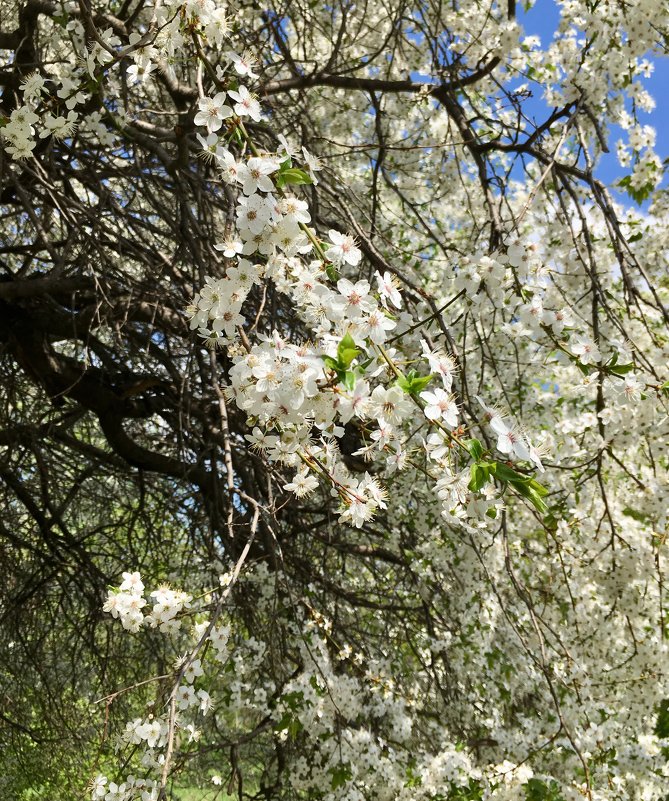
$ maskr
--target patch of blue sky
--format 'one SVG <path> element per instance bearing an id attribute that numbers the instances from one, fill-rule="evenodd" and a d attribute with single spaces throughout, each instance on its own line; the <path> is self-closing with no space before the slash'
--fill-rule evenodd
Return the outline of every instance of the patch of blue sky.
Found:
<path id="1" fill-rule="evenodd" d="M 656 102 L 656 108 L 652 112 L 636 111 L 640 124 L 654 126 L 657 136 L 655 150 L 662 160 L 666 160 L 669 155 L 669 104 L 663 102 L 663 98 L 669 86 L 669 58 L 649 52 L 645 57 L 654 64 L 654 70 L 650 78 L 642 78 L 642 83 Z M 526 9 L 521 2 L 518 6 L 518 22 L 522 25 L 525 35 L 540 37 L 542 49 L 546 49 L 553 39 L 560 23 L 560 4 L 553 0 L 538 0 L 531 8 Z M 609 125 L 608 136 L 609 153 L 603 153 L 595 167 L 595 174 L 603 182 L 610 186 L 615 186 L 617 182 L 631 171 L 631 167 L 621 167 L 616 152 L 616 143 L 618 139 L 627 140 L 627 132 L 618 125 Z M 537 88 L 524 103 L 526 114 L 539 120 L 546 119 L 552 110 L 543 99 L 541 91 Z M 621 194 L 620 199 L 628 203 L 627 194 Z M 631 102 L 626 106 L 631 112 Z"/>
<path id="2" fill-rule="evenodd" d="M 652 113 L 637 109 L 638 124 L 652 126 L 656 132 L 655 151 L 662 160 L 669 164 L 669 104 L 662 102 L 669 84 L 669 58 L 650 52 L 645 56 L 654 66 L 651 77 L 641 79 L 644 86 L 657 103 Z M 560 4 L 554 0 L 538 0 L 527 9 L 523 3 L 517 3 L 517 18 L 526 36 L 539 36 L 542 49 L 546 49 L 553 40 L 559 27 L 561 15 Z M 624 191 L 617 188 L 618 182 L 631 172 L 631 166 L 623 167 L 618 160 L 616 146 L 618 140 L 627 141 L 627 132 L 619 125 L 611 124 L 606 132 L 609 152 L 601 154 L 595 166 L 595 176 L 609 186 L 615 188 L 620 200 L 626 203 L 632 202 Z M 528 93 L 522 97 L 522 112 L 529 120 L 540 124 L 548 118 L 553 110 L 544 99 L 542 86 L 520 75 L 517 82 L 512 81 L 508 87 L 512 92 L 515 87 L 527 86 Z M 409 75 L 414 82 L 431 83 L 435 80 L 434 76 L 416 71 Z M 522 161 L 518 158 L 509 177 L 521 178 L 524 172 Z M 425 38 L 420 30 L 412 26 L 409 30 L 409 37 L 419 44 Z M 627 110 L 632 111 L 632 103 L 627 101 Z M 449 48 L 445 45 L 441 52 L 448 52 Z M 461 65 L 466 66 L 466 60 L 461 60 Z M 667 186 L 666 175 L 662 185 Z M 419 15 L 414 14 L 417 24 Z"/>

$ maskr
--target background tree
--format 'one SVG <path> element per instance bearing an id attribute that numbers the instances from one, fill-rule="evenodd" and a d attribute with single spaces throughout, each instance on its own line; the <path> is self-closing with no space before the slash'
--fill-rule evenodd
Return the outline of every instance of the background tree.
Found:
<path id="1" fill-rule="evenodd" d="M 559 30 L 546 48 L 517 24 L 515 3 L 241 3 L 0 1 L 0 215 L 3 546 L 1 779 L 9 798 L 76 798 L 98 772 L 91 794 L 107 801 L 174 796 L 197 785 L 241 798 L 414 799 L 659 799 L 666 795 L 667 688 L 663 565 L 667 520 L 667 363 L 666 200 L 653 132 L 636 114 L 653 106 L 642 82 L 669 29 L 664 3 L 571 2 L 562 4 Z M 629 133 L 617 146 L 627 198 L 620 204 L 596 175 L 614 123 Z"/>

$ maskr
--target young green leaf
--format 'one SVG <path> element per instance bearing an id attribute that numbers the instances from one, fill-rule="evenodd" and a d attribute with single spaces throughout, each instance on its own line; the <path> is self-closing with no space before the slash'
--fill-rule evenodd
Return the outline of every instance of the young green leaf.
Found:
<path id="1" fill-rule="evenodd" d="M 402 375 L 398 377 L 396 383 L 404 392 L 410 395 L 414 395 L 418 394 L 429 384 L 432 379 L 432 375 L 426 376 L 419 376 L 413 369 L 406 375 Z"/>
<path id="2" fill-rule="evenodd" d="M 477 439 L 469 439 L 463 443 L 465 447 L 469 452 L 474 460 L 478 462 L 482 459 L 483 455 L 483 448 L 481 442 Z"/>
<path id="3" fill-rule="evenodd" d="M 489 475 L 487 467 L 479 464 L 472 464 L 470 470 L 471 477 L 468 485 L 468 489 L 473 492 L 479 491 L 485 484 L 488 481 Z"/>
<path id="4" fill-rule="evenodd" d="M 291 167 L 279 171 L 275 182 L 280 189 L 287 185 L 303 185 L 313 183 L 313 180 L 309 174 L 300 169 Z"/>
<path id="5" fill-rule="evenodd" d="M 339 365 L 346 370 L 361 351 L 355 344 L 355 342 L 350 334 L 347 332 L 337 347 L 337 353 Z"/>
<path id="6" fill-rule="evenodd" d="M 609 372 L 614 374 L 618 376 L 622 376 L 631 371 L 635 369 L 635 365 L 632 363 L 623 364 L 612 366 L 608 368 Z"/>

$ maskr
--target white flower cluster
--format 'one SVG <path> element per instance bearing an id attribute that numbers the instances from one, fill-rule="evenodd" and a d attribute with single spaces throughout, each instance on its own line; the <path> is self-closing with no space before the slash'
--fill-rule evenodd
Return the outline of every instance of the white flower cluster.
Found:
<path id="1" fill-rule="evenodd" d="M 146 719 L 137 718 L 132 721 L 127 723 L 123 738 L 128 744 L 135 745 L 146 743 L 147 747 L 152 749 L 161 747 L 166 743 L 169 727 L 167 721 L 162 718 L 156 718 L 152 716 Z"/>
<path id="2" fill-rule="evenodd" d="M 534 447 L 520 425 L 507 417 L 499 408 L 488 406 L 480 397 L 476 398 L 485 411 L 485 420 L 497 437 L 497 450 L 502 454 L 532 463 L 541 471 L 544 469 L 540 458 L 540 450 Z"/>
<path id="3" fill-rule="evenodd" d="M 133 799 L 137 801 L 157 801 L 159 794 L 159 783 L 155 780 L 129 776 L 120 784 L 108 780 L 106 776 L 99 774 L 90 785 L 92 801 L 129 801 Z"/>
<path id="4" fill-rule="evenodd" d="M 129 598 L 141 598 L 145 587 L 138 572 L 125 572 L 119 588 L 111 590 L 103 609 L 122 621 L 124 628 L 137 632 L 144 622 L 171 635 L 176 635 L 181 629 L 181 622 L 176 616 L 190 609 L 192 597 L 183 591 L 162 587 L 150 593 L 154 603 L 151 614 L 137 617 L 125 611 Z M 186 734 L 189 742 L 198 741 L 200 732 L 196 725 L 196 715 L 206 716 L 214 706 L 213 698 L 204 688 L 195 686 L 196 681 L 206 674 L 201 660 L 190 652 L 176 660 L 173 670 L 185 681 L 172 689 L 177 713 L 173 724 Z M 168 714 L 136 718 L 126 723 L 125 729 L 120 736 L 120 745 L 145 748 L 141 762 L 147 770 L 161 770 L 165 757 L 162 751 L 168 742 L 170 727 Z M 122 784 L 110 783 L 105 775 L 98 775 L 91 786 L 92 801 L 156 801 L 159 790 L 159 782 L 148 779 L 137 779 L 129 775 Z M 228 661 L 229 653 L 227 646 L 230 629 L 225 626 L 211 628 L 208 639 L 216 652 L 216 658 L 222 662 Z M 198 642 L 209 626 L 205 620 L 195 625 L 192 630 Z M 190 722 L 183 716 L 192 709 Z"/>
<path id="5" fill-rule="evenodd" d="M 154 601 L 151 613 L 145 617 L 145 622 L 152 627 L 158 627 L 161 632 L 170 634 L 179 630 L 182 622 L 176 617 L 184 610 L 190 607 L 192 596 L 182 591 L 163 586 L 149 594 Z"/>
<path id="6" fill-rule="evenodd" d="M 142 609 L 147 603 L 143 596 L 144 586 L 138 572 L 123 572 L 123 581 L 119 588 L 109 590 L 108 597 L 103 606 L 103 611 L 111 613 L 115 619 L 119 619 L 126 630 L 137 633 L 144 621 Z"/>
<path id="7" fill-rule="evenodd" d="M 241 188 L 236 209 L 238 241 L 233 234 L 215 247 L 230 261 L 223 278 L 208 277 L 188 310 L 191 325 L 210 346 L 225 346 L 237 351 L 230 374 L 229 393 L 256 427 L 247 439 L 271 460 L 300 469 L 284 487 L 300 498 L 315 490 L 321 478 L 329 483 L 332 494 L 339 497 L 341 520 L 359 527 L 385 505 L 385 492 L 368 471 L 361 480 L 352 476 L 337 454 L 332 442 L 341 438 L 350 419 L 370 420 L 368 435 L 354 455 L 370 461 L 382 454 L 389 474 L 406 466 L 407 449 L 402 424 L 415 408 L 408 396 L 413 390 L 396 384 L 384 385 L 396 351 L 384 349 L 390 332 L 397 328 L 397 311 L 404 304 L 394 275 L 376 273 L 376 295 L 367 281 L 339 277 L 334 288 L 327 273 L 330 264 L 339 269 L 359 266 L 363 255 L 350 235 L 329 229 L 329 245 L 319 242 L 316 231 L 307 227 L 311 219 L 306 201 L 285 193 L 279 183 L 284 167 L 290 172 L 294 155 L 285 139 L 282 154 L 257 154 L 238 162 L 217 133 L 232 111 L 225 104 L 225 91 L 201 100 L 195 123 L 207 127 L 206 137 L 198 136 L 207 157 L 215 159 L 226 181 Z M 291 344 L 276 333 L 240 350 L 240 330 L 245 324 L 242 307 L 253 288 L 271 279 L 278 290 L 290 296 L 295 309 L 313 333 L 316 343 Z M 456 364 L 448 354 L 423 344 L 424 356 L 445 387 L 420 393 L 426 420 L 438 427 L 425 445 L 430 458 L 437 462 L 442 476 L 453 478 L 449 448 L 443 437 L 459 427 L 459 410 L 451 388 Z M 517 430 L 510 427 L 498 444 L 503 454 L 534 461 Z M 448 515 L 458 504 L 461 517 L 476 516 L 481 526 L 488 505 L 472 506 L 472 496 L 450 493 Z M 496 505 L 496 495 L 486 490 L 487 501 Z M 259 255 L 264 263 L 252 263 L 246 256 Z M 318 259 L 302 260 L 314 251 Z M 375 378 L 379 383 L 372 389 L 368 380 Z"/>
<path id="8" fill-rule="evenodd" d="M 186 593 L 164 586 L 152 592 L 149 597 L 155 600 L 150 614 L 144 615 L 142 609 L 148 604 L 143 596 L 144 586 L 138 572 L 125 572 L 123 576 L 123 582 L 119 587 L 110 589 L 102 611 L 111 613 L 114 618 L 119 619 L 126 630 L 137 632 L 144 624 L 159 628 L 162 633 L 175 633 L 181 628 L 181 622 L 177 617 L 182 611 L 189 608 L 192 597 Z"/>

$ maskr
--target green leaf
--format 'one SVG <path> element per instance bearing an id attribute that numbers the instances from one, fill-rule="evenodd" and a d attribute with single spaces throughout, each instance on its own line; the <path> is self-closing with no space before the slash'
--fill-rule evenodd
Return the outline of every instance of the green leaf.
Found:
<path id="1" fill-rule="evenodd" d="M 549 494 L 549 490 L 541 484 L 535 479 L 531 478 L 529 481 L 529 485 L 540 497 L 544 497 Z"/>
<path id="2" fill-rule="evenodd" d="M 313 180 L 309 174 L 298 168 L 291 168 L 293 167 L 280 170 L 277 176 L 276 183 L 279 188 L 282 188 L 287 185 L 303 185 L 313 183 Z"/>
<path id="3" fill-rule="evenodd" d="M 543 524 L 546 530 L 553 532 L 557 531 L 558 523 L 558 519 L 549 509 L 549 513 L 544 517 Z"/>
<path id="4" fill-rule="evenodd" d="M 660 702 L 660 704 L 658 708 L 657 719 L 654 731 L 655 735 L 660 738 L 669 738 L 669 699 L 665 699 Z"/>
<path id="5" fill-rule="evenodd" d="M 470 470 L 471 478 L 468 485 L 468 489 L 473 492 L 479 491 L 485 484 L 488 480 L 489 476 L 488 469 L 482 465 L 478 464 L 472 464 Z"/>
<path id="6" fill-rule="evenodd" d="M 345 785 L 352 777 L 352 773 L 350 767 L 347 765 L 340 765 L 329 770 L 332 776 L 331 787 L 333 790 Z"/>
<path id="7" fill-rule="evenodd" d="M 480 801 L 483 797 L 483 789 L 478 781 L 474 779 L 470 779 L 468 785 L 464 786 L 450 784 L 450 789 L 446 797 L 446 801 Z M 455 750 L 464 750 L 465 744 L 458 744 Z M 435 797 L 438 799 L 444 799 L 442 795 Z"/>
<path id="8" fill-rule="evenodd" d="M 337 354 L 340 367 L 347 369 L 355 358 L 361 352 L 350 334 L 346 332 L 346 334 L 338 345 Z"/>
<path id="9" fill-rule="evenodd" d="M 229 135 L 229 141 L 235 141 L 238 145 L 243 146 L 244 144 L 244 137 L 241 130 L 237 125 L 231 131 Z"/>
<path id="10" fill-rule="evenodd" d="M 481 442 L 477 439 L 470 439 L 466 441 L 465 440 L 464 445 L 471 455 L 477 462 L 481 460 L 483 456 L 483 448 Z"/>
<path id="11" fill-rule="evenodd" d="M 327 262 L 325 266 L 326 273 L 328 277 L 331 281 L 335 282 L 339 279 L 339 275 L 335 267 L 331 262 Z"/>
<path id="12" fill-rule="evenodd" d="M 404 392 L 410 395 L 414 395 L 420 393 L 429 384 L 432 379 L 432 375 L 424 376 L 420 376 L 412 369 L 406 376 L 402 375 L 398 377 L 396 383 Z"/>
<path id="13" fill-rule="evenodd" d="M 542 499 L 542 497 L 533 489 L 528 484 L 522 483 L 513 483 L 513 487 L 517 493 L 524 497 L 542 514 L 548 511 L 548 507 Z"/>
<path id="14" fill-rule="evenodd" d="M 552 781 L 548 784 L 541 780 L 536 778 L 530 778 L 525 787 L 525 797 L 526 801 L 564 801 L 564 797 L 560 793 L 559 786 L 556 781 Z"/>
<path id="15" fill-rule="evenodd" d="M 489 468 L 490 472 L 499 480 L 509 484 L 520 495 L 529 501 L 542 515 L 548 511 L 548 507 L 543 499 L 548 493 L 548 489 L 546 488 L 533 478 L 519 473 L 506 465 L 501 463 L 492 463 Z"/>
<path id="16" fill-rule="evenodd" d="M 415 376 L 411 378 L 410 385 L 410 394 L 416 394 L 424 390 L 431 381 L 433 376 L 430 375 L 426 376 Z"/>
<path id="17" fill-rule="evenodd" d="M 618 183 L 618 187 L 624 189 L 629 196 L 640 206 L 651 194 L 655 188 L 655 182 L 653 181 L 647 183 L 637 188 L 632 187 L 631 180 L 633 176 L 629 175 L 621 179 Z"/>
<path id="18" fill-rule="evenodd" d="M 356 345 L 351 335 L 347 333 L 340 342 L 337 349 L 337 358 L 326 356 L 322 357 L 327 368 L 335 372 L 339 381 L 350 391 L 353 391 L 356 381 L 356 375 L 354 371 L 348 369 L 355 358 L 361 351 Z"/>
<path id="19" fill-rule="evenodd" d="M 304 727 L 298 718 L 289 712 L 286 712 L 281 719 L 281 720 L 274 724 L 274 730 L 278 732 L 282 731 L 286 731 L 291 738 L 294 738 Z"/>
<path id="20" fill-rule="evenodd" d="M 397 378 L 396 383 L 404 392 L 410 394 L 409 390 L 410 384 L 408 377 L 400 374 Z"/>
<path id="21" fill-rule="evenodd" d="M 525 479 L 525 477 L 503 463 L 496 462 L 491 463 L 490 472 L 499 480 L 505 482 L 512 482 Z"/>
<path id="22" fill-rule="evenodd" d="M 635 369 L 635 366 L 632 362 L 627 364 L 617 365 L 608 368 L 610 372 L 618 376 L 622 376 L 631 371 Z"/>

